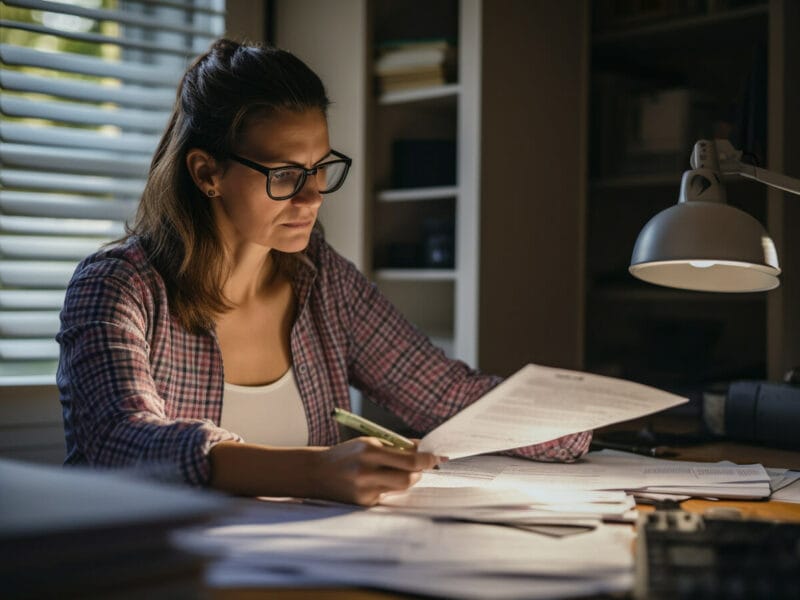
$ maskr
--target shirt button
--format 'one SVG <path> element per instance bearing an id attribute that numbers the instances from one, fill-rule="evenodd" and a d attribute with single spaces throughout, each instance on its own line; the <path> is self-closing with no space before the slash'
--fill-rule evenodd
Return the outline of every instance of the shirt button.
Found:
<path id="1" fill-rule="evenodd" d="M 307 371 L 307 366 L 306 364 L 302 364 L 298 366 L 298 372 L 302 374 L 306 373 Z"/>

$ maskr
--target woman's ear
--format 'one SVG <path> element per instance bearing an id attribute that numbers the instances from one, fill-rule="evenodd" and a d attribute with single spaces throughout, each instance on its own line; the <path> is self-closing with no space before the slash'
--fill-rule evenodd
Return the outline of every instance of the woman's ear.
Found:
<path id="1" fill-rule="evenodd" d="M 186 166 L 196 186 L 204 196 L 213 197 L 219 195 L 218 185 L 222 170 L 218 162 L 207 152 L 201 149 L 193 148 L 187 152 L 186 159 Z"/>

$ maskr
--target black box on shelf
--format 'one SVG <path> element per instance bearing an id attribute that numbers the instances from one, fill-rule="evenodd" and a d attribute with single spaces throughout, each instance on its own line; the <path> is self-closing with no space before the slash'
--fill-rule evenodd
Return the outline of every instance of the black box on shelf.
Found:
<path id="1" fill-rule="evenodd" d="M 392 167 L 392 188 L 411 188 L 455 185 L 456 179 L 456 144 L 454 140 L 442 139 L 398 139 L 393 142 Z"/>

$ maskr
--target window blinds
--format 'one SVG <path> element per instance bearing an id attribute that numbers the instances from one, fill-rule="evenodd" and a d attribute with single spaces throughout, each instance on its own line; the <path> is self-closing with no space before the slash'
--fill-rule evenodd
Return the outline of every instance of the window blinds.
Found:
<path id="1" fill-rule="evenodd" d="M 53 384 L 59 349 L 54 339 L 65 287 L 78 261 L 107 242 L 123 234 L 125 220 L 133 216 L 153 152 L 171 110 L 178 81 L 192 57 L 206 50 L 213 39 L 224 33 L 224 0 L 76 0 L 70 1 L 10 0 L 0 3 L 0 384 Z"/>

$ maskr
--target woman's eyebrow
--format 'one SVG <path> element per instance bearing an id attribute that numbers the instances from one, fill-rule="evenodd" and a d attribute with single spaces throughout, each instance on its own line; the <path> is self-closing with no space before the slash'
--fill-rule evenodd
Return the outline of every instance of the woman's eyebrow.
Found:
<path id="1" fill-rule="evenodd" d="M 302 168 L 306 168 L 304 164 L 299 162 L 291 161 L 278 158 L 270 159 L 254 158 L 255 161 L 263 164 L 267 164 L 271 163 L 281 165 L 274 168 L 280 168 L 280 166 L 293 166 Z M 313 163 L 313 165 L 319 165 L 327 159 L 331 157 L 333 150 L 329 149 L 326 154 L 324 154 L 322 158 Z"/>

